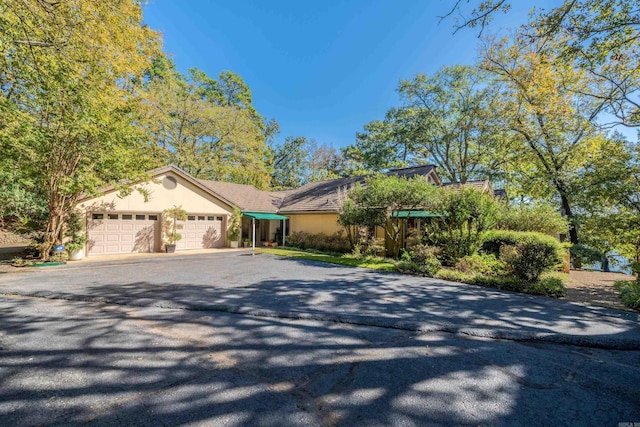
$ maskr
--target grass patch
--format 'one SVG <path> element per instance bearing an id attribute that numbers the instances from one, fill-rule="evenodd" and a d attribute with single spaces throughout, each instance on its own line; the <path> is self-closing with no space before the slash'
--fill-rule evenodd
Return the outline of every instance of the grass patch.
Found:
<path id="1" fill-rule="evenodd" d="M 389 260 L 382 258 L 356 258 L 345 255 L 335 255 L 323 253 L 306 251 L 294 249 L 274 248 L 260 248 L 256 250 L 262 253 L 266 253 L 281 256 L 323 262 L 334 264 L 388 271 L 396 271 L 394 263 Z"/>

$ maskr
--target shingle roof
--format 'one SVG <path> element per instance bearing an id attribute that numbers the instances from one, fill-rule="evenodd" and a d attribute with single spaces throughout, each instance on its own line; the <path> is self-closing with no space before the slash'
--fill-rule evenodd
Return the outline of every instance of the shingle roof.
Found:
<path id="1" fill-rule="evenodd" d="M 340 204 L 339 197 L 340 190 L 349 190 L 358 182 L 365 182 L 365 176 L 358 176 L 313 182 L 296 189 L 270 192 L 258 190 L 254 186 L 215 181 L 197 180 L 214 194 L 245 211 L 268 212 L 337 212 Z M 432 164 L 391 170 L 385 174 L 391 176 L 400 176 L 410 178 L 417 176 L 425 176 L 436 168 Z"/>
<path id="2" fill-rule="evenodd" d="M 292 190 L 286 195 L 280 208 L 281 213 L 282 212 L 318 211 L 316 212 L 329 211 L 334 212 L 339 210 L 340 202 L 339 192 L 342 190 L 348 190 L 354 186 L 357 182 L 361 183 L 365 181 L 366 176 L 359 176 L 357 177 L 352 177 L 313 182 L 297 189 Z M 436 168 L 432 165 L 424 165 L 420 166 L 397 169 L 393 169 L 386 173 L 387 176 L 399 176 L 408 178 L 412 178 L 416 176 L 426 176 Z"/>
<path id="3" fill-rule="evenodd" d="M 340 203 L 339 200 L 339 191 L 343 189 L 347 190 L 354 186 L 356 182 L 364 182 L 364 177 L 353 177 L 313 182 L 294 190 L 290 190 L 284 199 L 280 207 L 280 212 L 319 211 L 338 211 Z"/>
<path id="4" fill-rule="evenodd" d="M 267 212 L 277 212 L 284 196 L 283 192 L 275 192 L 261 191 L 250 185 L 238 184 L 218 181 L 202 180 L 197 180 L 215 194 L 244 211 Z"/>
<path id="5" fill-rule="evenodd" d="M 489 191 L 493 195 L 493 190 L 491 187 L 490 181 L 486 180 L 475 180 L 471 181 L 468 181 L 463 184 L 458 182 L 454 182 L 444 183 L 442 187 L 454 189 L 459 189 L 462 187 L 469 188 L 473 188 L 477 190 L 484 191 Z"/>

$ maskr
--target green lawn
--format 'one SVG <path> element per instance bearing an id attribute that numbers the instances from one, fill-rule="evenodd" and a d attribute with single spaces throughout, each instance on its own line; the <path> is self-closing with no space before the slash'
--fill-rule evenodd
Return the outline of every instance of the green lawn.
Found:
<path id="1" fill-rule="evenodd" d="M 357 259 L 345 256 L 338 256 L 307 252 L 302 250 L 275 248 L 257 248 L 256 250 L 260 252 L 281 256 L 290 257 L 336 264 L 388 271 L 396 271 L 394 264 L 388 260 L 382 258 L 368 259 Z"/>

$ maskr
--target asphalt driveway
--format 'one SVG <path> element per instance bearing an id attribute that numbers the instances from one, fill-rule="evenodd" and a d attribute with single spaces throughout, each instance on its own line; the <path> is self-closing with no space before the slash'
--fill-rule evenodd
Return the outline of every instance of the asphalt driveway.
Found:
<path id="1" fill-rule="evenodd" d="M 248 256 L 232 253 L 73 265 L 0 275 L 0 417 L 5 425 L 328 425 L 615 425 L 640 421 L 640 352 L 637 314 L 581 306 L 560 301 L 420 278 L 260 255 Z"/>

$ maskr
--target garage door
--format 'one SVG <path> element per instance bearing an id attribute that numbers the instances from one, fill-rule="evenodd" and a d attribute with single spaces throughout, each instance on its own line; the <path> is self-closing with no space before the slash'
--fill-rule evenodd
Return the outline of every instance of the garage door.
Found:
<path id="1" fill-rule="evenodd" d="M 188 214 L 187 221 L 183 221 L 183 228 L 178 231 L 182 236 L 182 239 L 176 243 L 176 249 L 180 250 L 185 249 L 195 249 L 224 247 L 225 241 L 222 231 L 223 216 L 197 215 Z"/>
<path id="2" fill-rule="evenodd" d="M 92 213 L 88 225 L 88 255 L 92 256 L 112 254 L 140 252 L 153 252 L 159 249 L 159 214 L 123 213 L 112 213 Z"/>

